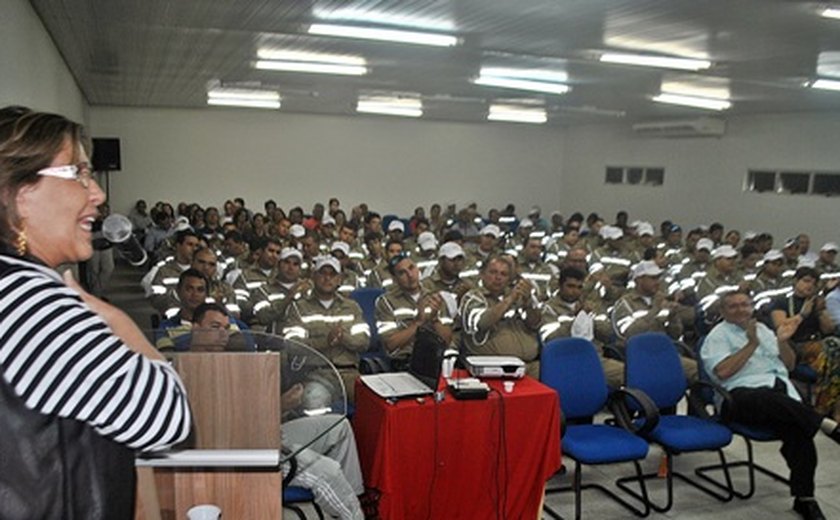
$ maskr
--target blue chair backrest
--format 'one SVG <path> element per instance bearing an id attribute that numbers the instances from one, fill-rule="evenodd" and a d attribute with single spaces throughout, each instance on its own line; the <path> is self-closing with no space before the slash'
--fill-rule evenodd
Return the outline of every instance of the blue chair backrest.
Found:
<path id="1" fill-rule="evenodd" d="M 625 365 L 625 386 L 642 390 L 653 400 L 657 407 L 661 409 L 675 406 L 684 395 L 687 385 L 685 376 L 676 347 L 667 335 L 660 333 L 644 333 L 632 337 L 627 341 Z"/>
<path id="2" fill-rule="evenodd" d="M 375 311 L 375 303 L 377 298 L 386 291 L 381 288 L 357 288 L 351 292 L 350 297 L 361 307 L 365 321 L 369 324 L 372 339 L 378 336 L 376 328 Z"/>
<path id="3" fill-rule="evenodd" d="M 608 388 L 601 363 L 594 346 L 590 341 L 580 338 L 559 338 L 548 342 L 542 351 L 540 363 L 540 381 L 558 392 L 563 413 L 567 419 L 591 417 L 604 407 L 608 394 Z"/>

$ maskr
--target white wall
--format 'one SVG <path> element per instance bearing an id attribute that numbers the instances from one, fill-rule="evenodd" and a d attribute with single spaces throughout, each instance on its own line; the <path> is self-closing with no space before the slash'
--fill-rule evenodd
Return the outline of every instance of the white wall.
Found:
<path id="1" fill-rule="evenodd" d="M 719 220 L 728 228 L 771 232 L 779 242 L 802 231 L 810 232 L 817 246 L 827 240 L 840 241 L 840 201 L 831 198 L 796 195 L 761 194 L 744 192 L 743 187 L 748 169 L 768 168 L 775 169 L 790 168 L 796 171 L 818 170 L 840 172 L 840 114 L 784 115 L 731 118 L 724 138 L 680 139 L 653 139 L 634 136 L 627 125 L 586 127 L 568 130 L 565 135 L 565 150 L 560 200 L 568 211 L 597 211 L 610 223 L 619 209 L 627 209 L 631 220 L 649 220 L 656 225 L 664 219 L 672 219 L 687 228 Z M 604 184 L 606 165 L 625 166 L 665 166 L 665 182 L 661 188 Z"/>
<path id="2" fill-rule="evenodd" d="M 313 203 L 337 195 L 347 207 L 362 201 L 384 212 L 406 212 L 421 204 L 477 201 L 483 210 L 512 201 L 521 211 L 535 202 L 547 213 L 558 208 L 567 216 L 574 211 L 598 211 L 610 221 L 618 209 L 628 209 L 632 218 L 657 222 L 671 217 L 688 228 L 720 219 L 727 227 L 771 231 L 779 240 L 805 229 L 812 233 L 814 241 L 840 240 L 838 201 L 828 198 L 745 193 L 742 188 L 748 168 L 840 171 L 840 114 L 754 116 L 731 119 L 724 139 L 644 139 L 633 136 L 626 125 L 580 127 L 561 131 L 505 124 L 477 125 L 378 118 L 316 116 L 236 110 L 180 110 L 89 107 L 30 4 L 25 0 L 2 0 L 0 7 L 0 71 L 0 106 L 18 103 L 90 123 L 93 136 L 115 136 L 122 139 L 123 171 L 112 174 L 111 195 L 114 209 L 125 212 L 137 198 L 199 201 L 206 204 L 220 204 L 226 197 L 241 195 L 255 208 L 270 196 L 284 207 L 298 203 L 308 209 Z M 608 165 L 665 166 L 665 185 L 659 188 L 604 185 L 604 168 Z"/>
<path id="3" fill-rule="evenodd" d="M 136 199 L 180 201 L 185 200 L 221 206 L 224 199 L 242 195 L 249 207 L 261 209 L 264 201 L 273 197 L 284 209 L 300 203 L 308 212 L 313 203 L 338 196 L 346 208 L 364 201 L 379 212 L 409 215 L 415 206 L 452 202 L 462 205 L 473 200 L 484 209 L 511 201 L 521 208 L 537 202 L 547 208 L 556 207 L 562 152 L 561 132 L 514 124 L 465 124 L 368 117 L 343 117 L 304 115 L 241 109 L 145 109 L 92 107 L 91 114 L 92 135 L 121 138 L 122 171 L 111 173 L 111 198 L 114 211 L 127 211 Z"/>
<path id="4" fill-rule="evenodd" d="M 31 5 L 25 0 L 0 0 L 0 32 L 3 36 L 0 51 L 0 107 L 13 104 L 26 106 L 39 110 L 59 113 L 81 123 L 86 121 L 87 104 L 75 81 Z"/>

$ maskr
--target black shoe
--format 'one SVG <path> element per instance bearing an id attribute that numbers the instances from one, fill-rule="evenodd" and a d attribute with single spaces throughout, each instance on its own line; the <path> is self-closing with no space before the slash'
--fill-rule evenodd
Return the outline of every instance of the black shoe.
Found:
<path id="1" fill-rule="evenodd" d="M 801 515 L 804 520 L 826 520 L 816 500 L 812 499 L 805 499 L 795 498 L 793 506 L 794 511 L 795 511 Z"/>

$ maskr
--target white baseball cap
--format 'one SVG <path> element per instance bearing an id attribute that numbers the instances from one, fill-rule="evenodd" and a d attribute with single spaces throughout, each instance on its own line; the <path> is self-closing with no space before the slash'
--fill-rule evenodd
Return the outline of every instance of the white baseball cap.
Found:
<path id="1" fill-rule="evenodd" d="M 780 250 L 774 249 L 770 249 L 764 254 L 763 258 L 764 262 L 771 262 L 784 259 L 784 257 Z"/>
<path id="2" fill-rule="evenodd" d="M 429 231 L 425 231 L 418 236 L 417 241 L 419 247 L 424 250 L 433 250 L 437 247 L 438 243 L 434 233 Z"/>
<path id="3" fill-rule="evenodd" d="M 286 247 L 281 250 L 279 257 L 280 260 L 284 260 L 292 256 L 296 257 L 302 261 L 303 257 L 302 253 L 298 249 L 291 247 Z"/>
<path id="4" fill-rule="evenodd" d="M 615 240 L 619 239 L 623 237 L 623 232 L 621 228 L 615 226 L 605 225 L 600 228 L 599 234 L 602 238 Z"/>
<path id="5" fill-rule="evenodd" d="M 340 251 L 346 256 L 349 256 L 350 248 L 348 244 L 339 240 L 337 240 L 332 243 L 330 250 L 331 252 Z"/>
<path id="6" fill-rule="evenodd" d="M 501 230 L 497 225 L 493 224 L 486 224 L 480 231 L 480 235 L 487 235 L 487 234 L 491 235 L 495 238 L 499 238 L 501 234 Z"/>
<path id="7" fill-rule="evenodd" d="M 324 267 L 329 266 L 333 268 L 338 274 L 342 271 L 340 262 L 335 257 L 328 255 L 322 255 L 315 258 L 314 263 L 314 271 L 320 271 Z"/>
<path id="8" fill-rule="evenodd" d="M 405 231 L 405 227 L 403 222 L 402 221 L 398 219 L 394 219 L 389 223 L 387 231 L 399 230 L 404 232 Z"/>
<path id="9" fill-rule="evenodd" d="M 738 256 L 738 252 L 730 245 L 726 244 L 718 247 L 712 252 L 712 256 L 714 259 L 725 258 L 733 258 Z"/>
<path id="10" fill-rule="evenodd" d="M 465 256 L 463 248 L 459 244 L 455 242 L 450 241 L 443 244 L 440 248 L 438 252 L 438 257 L 445 257 L 451 259 L 453 259 L 459 256 Z"/>
<path id="11" fill-rule="evenodd" d="M 650 260 L 646 260 L 638 263 L 633 267 L 632 276 L 634 280 L 639 277 L 644 276 L 650 276 L 657 277 L 661 275 L 663 271 L 654 261 Z"/>
<path id="12" fill-rule="evenodd" d="M 645 222 L 640 222 L 636 227 L 637 235 L 640 236 L 647 235 L 652 236 L 655 234 L 652 224 Z"/>
<path id="13" fill-rule="evenodd" d="M 714 244 L 712 240 L 707 238 L 702 238 L 697 241 L 695 248 L 697 250 L 705 249 L 706 251 L 711 252 L 714 248 Z"/>
<path id="14" fill-rule="evenodd" d="M 298 238 L 305 236 L 306 230 L 302 225 L 298 224 L 293 224 L 290 228 L 290 233 L 293 237 Z"/>

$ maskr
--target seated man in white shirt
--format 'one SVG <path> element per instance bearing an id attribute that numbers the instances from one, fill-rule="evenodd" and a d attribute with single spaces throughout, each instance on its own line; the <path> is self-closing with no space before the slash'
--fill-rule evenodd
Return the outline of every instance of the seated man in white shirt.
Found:
<path id="1" fill-rule="evenodd" d="M 835 420 L 822 417 L 810 407 L 802 403 L 788 376 L 788 370 L 794 366 L 795 354 L 788 341 L 796 328 L 797 321 L 784 322 L 778 329 L 778 337 L 767 327 L 754 319 L 752 300 L 746 292 L 735 291 L 724 294 L 720 300 L 723 319 L 708 335 L 701 350 L 702 361 L 711 377 L 731 393 L 733 404 L 730 410 L 724 410 L 733 421 L 773 431 L 783 442 L 781 452 L 790 469 L 790 491 L 795 498 L 793 509 L 807 520 L 825 519 L 814 497 L 814 476 L 817 463 L 817 451 L 812 437 L 821 430 L 840 444 L 840 431 Z"/>

